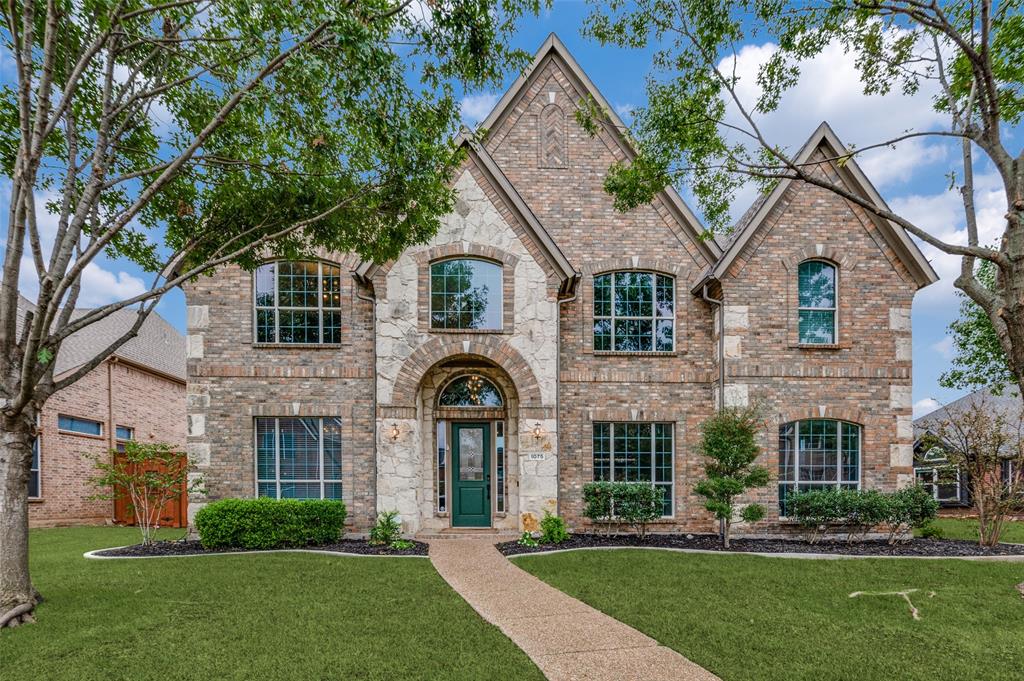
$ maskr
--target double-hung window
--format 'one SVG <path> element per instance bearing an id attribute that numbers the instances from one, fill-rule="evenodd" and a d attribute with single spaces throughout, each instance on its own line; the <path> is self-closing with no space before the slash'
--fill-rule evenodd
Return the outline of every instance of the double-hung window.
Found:
<path id="1" fill-rule="evenodd" d="M 270 418 L 255 418 L 257 485 L 258 495 L 274 498 L 319 499 L 342 499 L 341 419 L 332 417 Z"/>
<path id="2" fill-rule="evenodd" d="M 255 338 L 258 343 L 304 344 L 337 344 L 341 342 L 341 272 L 340 267 L 320 262 L 280 261 L 262 265 L 255 272 Z"/>
<path id="3" fill-rule="evenodd" d="M 779 490 L 780 512 L 786 516 L 786 496 L 795 491 L 803 491 L 833 487 L 856 489 L 860 487 L 861 429 L 859 425 L 842 421 L 825 419 L 811 419 L 782 424 L 779 429 Z"/>
<path id="4" fill-rule="evenodd" d="M 836 323 L 837 309 L 836 267 L 824 261 L 810 260 L 800 264 L 798 270 L 798 320 L 799 340 L 801 344 L 816 345 L 830 345 L 836 343 L 837 331 Z"/>
<path id="5" fill-rule="evenodd" d="M 674 348 L 674 279 L 670 276 L 649 272 L 621 271 L 599 275 L 594 277 L 594 307 L 593 346 L 595 351 L 646 352 L 671 352 Z"/>
<path id="6" fill-rule="evenodd" d="M 662 516 L 673 516 L 673 489 L 674 431 L 672 423 L 652 423 L 630 422 L 623 423 L 595 422 L 593 426 L 593 468 L 595 481 L 650 482 L 662 493 L 663 505 Z"/>

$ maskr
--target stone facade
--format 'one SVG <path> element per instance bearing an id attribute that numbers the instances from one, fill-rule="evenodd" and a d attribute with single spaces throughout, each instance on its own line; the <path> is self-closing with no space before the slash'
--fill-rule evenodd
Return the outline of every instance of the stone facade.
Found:
<path id="1" fill-rule="evenodd" d="M 928 282 L 907 267 L 911 252 L 858 207 L 812 186 L 792 184 L 765 204 L 770 210 L 731 246 L 698 238 L 703 229 L 670 187 L 649 205 L 620 214 L 602 187 L 607 168 L 633 154 L 616 121 L 590 137 L 570 115 L 580 98 L 600 95 L 554 36 L 547 41 L 531 67 L 482 125 L 489 131 L 482 145 L 467 142 L 469 158 L 454 182 L 459 202 L 430 242 L 413 246 L 393 262 L 372 266 L 345 254 L 319 254 L 354 274 L 342 282 L 344 328 L 338 346 L 261 346 L 253 342 L 252 275 L 230 267 L 189 287 L 189 449 L 203 463 L 211 498 L 254 495 L 253 419 L 257 416 L 323 415 L 342 418 L 344 499 L 350 504 L 351 529 L 363 532 L 378 511 L 398 509 L 406 532 L 443 531 L 453 523 L 438 501 L 440 465 L 451 475 L 450 452 L 438 451 L 438 425 L 466 415 L 438 405 L 437 392 L 452 378 L 471 371 L 495 383 L 505 403 L 484 416 L 505 426 L 506 508 L 491 513 L 492 527 L 514 531 L 531 528 L 545 510 L 557 511 L 575 528 L 583 527 L 581 487 L 594 478 L 594 422 L 670 423 L 674 442 L 672 515 L 658 523 L 661 530 L 711 530 L 711 519 L 692 490 L 703 469 L 697 447 L 700 423 L 722 402 L 727 405 L 763 404 L 768 418 L 763 438 L 765 466 L 778 471 L 778 424 L 804 418 L 844 419 L 863 426 L 861 485 L 890 490 L 910 477 L 910 308 L 915 291 Z M 674 284 L 674 348 L 668 352 L 619 352 L 594 350 L 595 276 L 623 269 L 666 274 Z M 502 268 L 501 329 L 478 331 L 431 329 L 429 318 L 430 264 L 458 256 L 484 259 Z M 807 258 L 831 261 L 839 268 L 839 330 L 835 345 L 811 348 L 796 342 L 796 267 Z M 766 524 L 779 525 L 774 485 L 753 496 L 772 509 Z M 839 174 L 811 139 L 822 172 Z"/>
<path id="2" fill-rule="evenodd" d="M 185 443 L 185 383 L 177 378 L 152 372 L 142 367 L 115 358 L 104 363 L 67 388 L 54 394 L 47 402 L 41 414 L 38 433 L 40 458 L 40 496 L 29 500 L 30 527 L 105 523 L 114 520 L 112 501 L 88 499 L 96 491 L 86 482 L 95 472 L 90 457 L 107 457 L 115 445 L 115 426 L 131 427 L 137 440 L 166 442 L 183 448 Z M 102 435 L 98 437 L 63 431 L 58 428 L 59 414 L 102 422 Z"/>

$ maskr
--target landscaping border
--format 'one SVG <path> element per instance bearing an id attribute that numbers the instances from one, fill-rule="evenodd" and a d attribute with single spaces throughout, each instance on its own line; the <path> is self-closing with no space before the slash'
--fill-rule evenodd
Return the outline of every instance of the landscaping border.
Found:
<path id="1" fill-rule="evenodd" d="M 583 551 L 622 550 L 642 550 L 714 555 L 741 555 L 774 558 L 820 560 L 868 559 L 899 560 L 952 560 L 1012 562 L 1024 562 L 1024 554 L 1013 554 L 974 556 L 933 556 L 911 555 L 863 555 L 830 553 L 776 552 L 725 551 L 702 549 L 692 549 L 672 547 L 625 545 L 618 546 L 601 546 L 575 547 L 560 549 L 540 550 L 504 555 L 507 559 L 512 560 L 522 557 Z"/>
<path id="2" fill-rule="evenodd" d="M 102 552 L 131 547 L 135 545 L 120 546 L 97 549 L 83 553 L 83 558 L 98 560 L 123 560 L 146 559 L 182 558 L 278 553 L 310 553 L 324 555 L 369 558 L 406 558 L 429 559 L 427 554 L 370 554 L 302 548 L 246 550 L 242 551 L 216 551 L 196 553 L 186 553 L 175 555 L 126 556 L 108 555 L 98 555 Z"/>

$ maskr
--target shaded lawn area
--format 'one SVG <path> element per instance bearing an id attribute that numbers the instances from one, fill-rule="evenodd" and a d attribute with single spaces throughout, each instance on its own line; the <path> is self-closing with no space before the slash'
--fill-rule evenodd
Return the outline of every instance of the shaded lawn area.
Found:
<path id="1" fill-rule="evenodd" d="M 688 554 L 649 550 L 602 550 L 516 557 L 514 563 L 552 585 L 655 638 L 728 681 L 755 679 L 859 680 L 1020 679 L 1024 663 L 1024 602 L 1014 586 L 1024 581 L 1024 563 L 986 563 L 957 560 L 888 559 L 819 560 Z M 848 597 L 854 591 L 894 591 L 919 588 L 911 597 L 923 619 L 914 622 L 906 602 L 897 596 Z"/>
<path id="2" fill-rule="evenodd" d="M 37 623 L 0 634 L 0 678 L 9 681 L 20 679 L 364 679 L 484 679 L 499 668 L 515 679 L 543 679 L 535 665 L 498 630 L 484 621 L 440 578 L 426 558 L 331 557 L 312 554 L 279 554 L 121 560 L 86 560 L 81 553 L 87 550 L 137 542 L 138 531 L 119 528 L 64 528 L 31 532 L 31 561 L 35 584 L 47 600 L 37 609 Z"/>
<path id="3" fill-rule="evenodd" d="M 977 541 L 979 535 L 978 523 L 977 519 L 961 518 L 937 518 L 931 523 L 942 530 L 944 538 L 953 539 L 960 539 Z M 1009 543 L 1024 543 L 1024 521 L 1012 521 L 1005 524 L 999 541 Z"/>

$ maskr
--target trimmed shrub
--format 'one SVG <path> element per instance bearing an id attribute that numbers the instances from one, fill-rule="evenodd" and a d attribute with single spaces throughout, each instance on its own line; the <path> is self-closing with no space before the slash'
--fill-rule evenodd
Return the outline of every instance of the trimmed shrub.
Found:
<path id="1" fill-rule="evenodd" d="M 907 540 L 912 530 L 928 526 L 937 515 L 939 505 L 930 492 L 918 484 L 897 491 L 890 496 L 890 503 L 887 516 L 885 520 L 889 527 L 888 543 L 893 544 Z"/>
<path id="2" fill-rule="evenodd" d="M 640 482 L 619 482 L 613 484 L 613 512 L 618 519 L 632 527 L 642 541 L 647 536 L 647 524 L 661 516 L 663 500 L 661 491 L 648 483 Z"/>
<path id="3" fill-rule="evenodd" d="M 369 543 L 373 545 L 390 545 L 401 539 L 401 526 L 397 520 L 398 510 L 393 511 L 384 511 L 379 514 L 377 521 L 370 531 L 369 536 Z"/>
<path id="4" fill-rule="evenodd" d="M 547 544 L 558 544 L 567 540 L 569 536 L 564 519 L 549 512 L 545 510 L 545 514 L 540 524 L 541 528 L 541 542 Z"/>
<path id="5" fill-rule="evenodd" d="M 838 523 L 843 518 L 845 509 L 837 488 L 814 490 L 792 493 L 786 497 L 786 510 L 788 517 L 795 519 L 808 531 L 807 539 L 811 543 L 817 543 L 824 529 Z"/>
<path id="6" fill-rule="evenodd" d="M 612 514 L 612 507 L 614 483 L 603 481 L 586 483 L 583 487 L 583 494 L 584 506 L 583 515 L 594 523 L 606 523 L 606 529 L 610 529 L 610 524 L 613 519 Z"/>
<path id="7" fill-rule="evenodd" d="M 340 538 L 347 512 L 344 502 L 333 500 L 306 500 L 257 498 L 253 499 L 225 499 L 211 503 L 198 511 L 195 517 L 195 523 L 202 545 L 207 549 L 224 548 L 264 549 L 324 544 L 336 541 Z"/>

